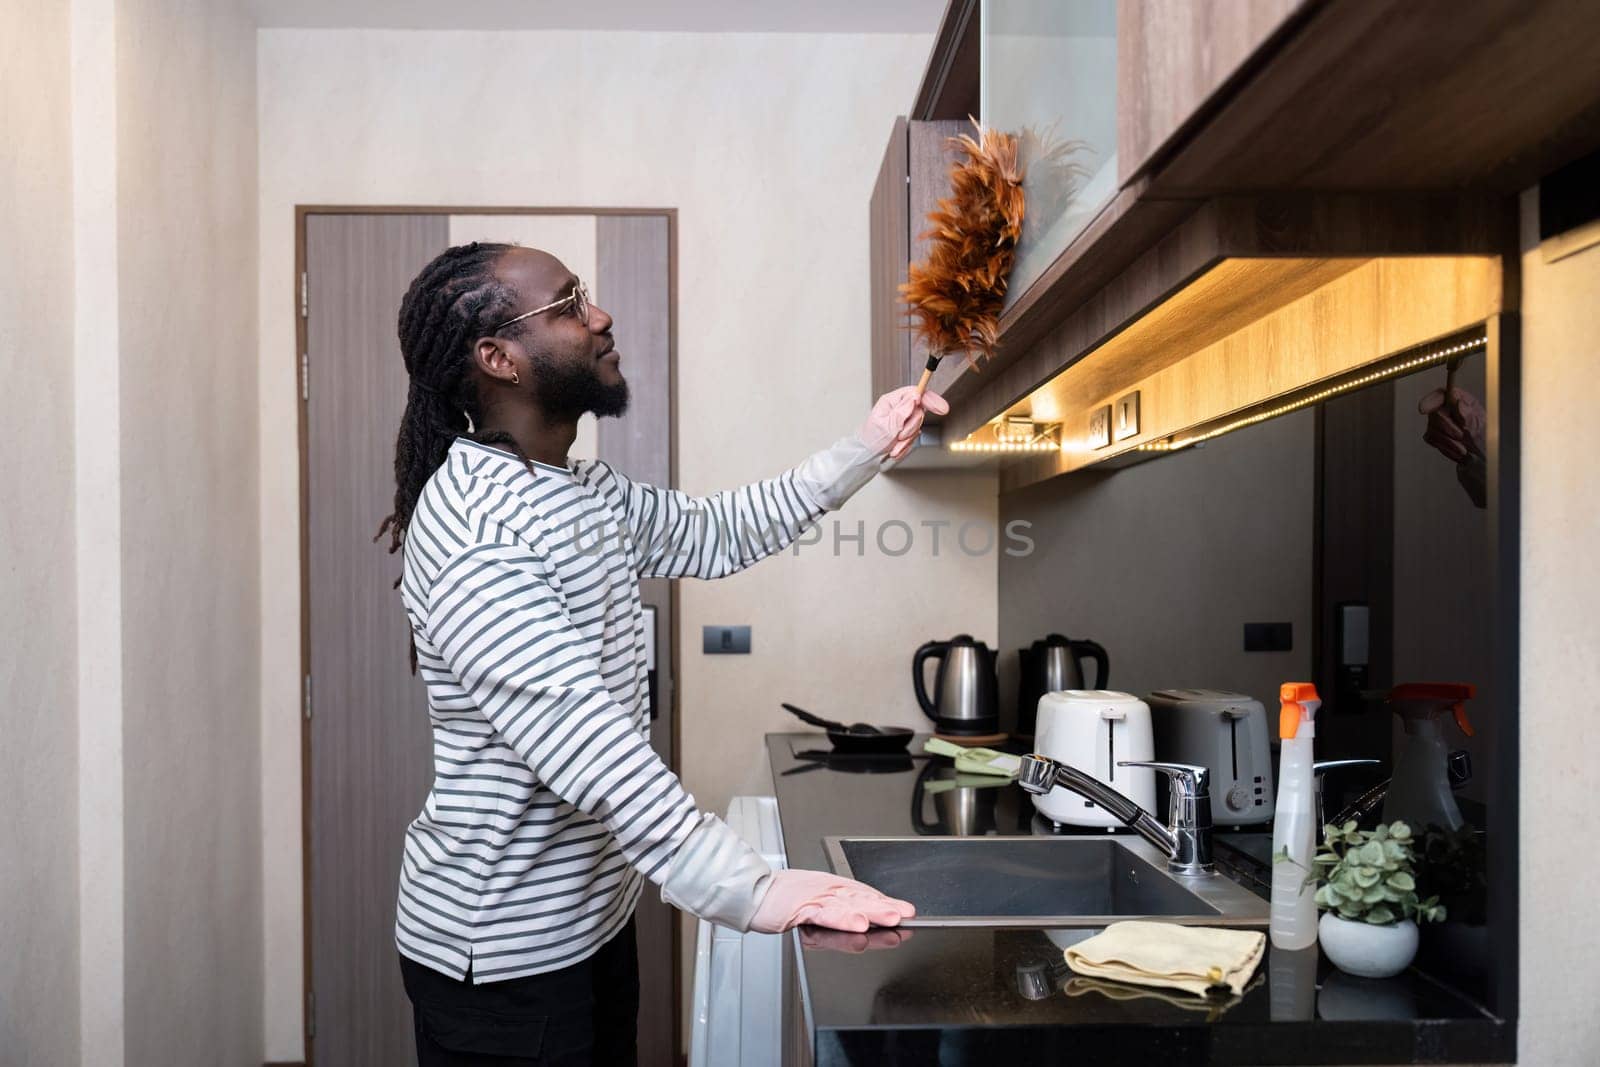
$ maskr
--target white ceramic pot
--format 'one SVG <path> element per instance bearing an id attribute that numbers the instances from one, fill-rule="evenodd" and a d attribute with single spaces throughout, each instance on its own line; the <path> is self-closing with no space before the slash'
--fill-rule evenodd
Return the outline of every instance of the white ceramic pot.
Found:
<path id="1" fill-rule="evenodd" d="M 1371 978 L 1387 978 L 1396 975 L 1410 964 L 1416 954 L 1419 938 L 1416 924 L 1408 919 L 1387 927 L 1343 919 L 1331 912 L 1325 912 L 1320 919 L 1318 930 L 1322 950 L 1340 970 L 1355 976 Z"/>

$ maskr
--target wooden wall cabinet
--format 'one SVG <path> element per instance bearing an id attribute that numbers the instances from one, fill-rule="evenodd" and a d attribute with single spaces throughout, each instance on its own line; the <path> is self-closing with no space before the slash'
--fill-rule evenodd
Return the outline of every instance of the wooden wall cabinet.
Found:
<path id="1" fill-rule="evenodd" d="M 1007 303 L 996 357 L 976 370 L 946 358 L 932 382 L 953 406 L 940 428 L 945 442 L 956 441 L 1016 406 L 1069 366 L 1106 346 L 1163 301 L 1227 258 L 1304 258 L 1516 254 L 1508 196 L 1600 144 L 1600 5 L 1547 0 L 1116 0 L 1115 193 L 1036 277 Z M 917 226 L 908 198 L 892 189 L 889 175 L 913 173 L 914 126 L 893 139 L 874 201 L 874 387 L 914 382 L 924 357 L 913 351 L 894 297 L 905 263 L 919 253 L 909 240 L 883 264 L 878 254 Z M 984 26 L 981 0 L 950 0 L 912 115 L 913 121 L 977 113 Z M 888 217 L 903 204 L 911 222 L 904 228 Z M 944 178 L 936 167 L 927 177 L 937 196 Z M 1040 82 L 1045 97 L 1064 90 Z"/>
<path id="2" fill-rule="evenodd" d="M 925 255 L 926 242 L 918 236 L 926 229 L 926 216 L 948 189 L 948 172 L 953 156 L 945 142 L 965 127 L 965 122 L 909 120 L 901 116 L 894 123 L 870 202 L 871 398 L 918 380 L 928 353 L 906 327 L 907 318 L 898 288 L 907 280 L 909 264 Z"/>
<path id="3" fill-rule="evenodd" d="M 1247 65 L 1307 4 L 1307 0 L 1119 0 L 1117 7 L 1118 91 L 1117 127 L 1119 175 L 1121 186 L 1147 167 L 1157 153 L 1190 127 Z"/>

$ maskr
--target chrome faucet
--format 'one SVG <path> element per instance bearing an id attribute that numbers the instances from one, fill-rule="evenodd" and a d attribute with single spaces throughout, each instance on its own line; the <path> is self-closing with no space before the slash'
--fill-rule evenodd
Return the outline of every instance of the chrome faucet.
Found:
<path id="1" fill-rule="evenodd" d="M 1380 761 L 1373 759 L 1319 761 L 1314 764 L 1318 833 L 1325 822 L 1338 826 L 1352 820 L 1363 824 L 1386 800 L 1393 779 L 1386 779 L 1369 789 L 1330 819 L 1325 819 L 1323 811 L 1323 774 L 1327 771 L 1347 766 L 1364 765 L 1377 765 Z M 1473 771 L 1470 753 L 1464 749 L 1449 752 L 1447 768 L 1448 781 L 1452 789 L 1458 789 L 1472 779 Z"/>
<path id="2" fill-rule="evenodd" d="M 1215 875 L 1212 859 L 1212 817 L 1209 790 L 1210 771 L 1204 766 L 1154 761 L 1118 761 L 1118 767 L 1148 767 L 1169 777 L 1169 819 L 1166 825 L 1119 791 L 1073 766 L 1038 755 L 1021 756 L 1018 782 L 1029 794 L 1041 795 L 1058 786 L 1090 799 L 1146 839 L 1168 857 L 1168 871 L 1181 876 L 1198 877 Z"/>

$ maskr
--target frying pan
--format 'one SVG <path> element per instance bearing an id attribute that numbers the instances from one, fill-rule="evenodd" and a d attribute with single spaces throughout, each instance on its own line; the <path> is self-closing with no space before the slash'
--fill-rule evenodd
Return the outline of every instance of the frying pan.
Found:
<path id="1" fill-rule="evenodd" d="M 891 753 L 905 750 L 914 732 L 908 727 L 876 727 L 861 723 L 847 725 L 820 717 L 788 703 L 781 703 L 783 708 L 809 724 L 824 728 L 836 752 L 845 753 Z"/>

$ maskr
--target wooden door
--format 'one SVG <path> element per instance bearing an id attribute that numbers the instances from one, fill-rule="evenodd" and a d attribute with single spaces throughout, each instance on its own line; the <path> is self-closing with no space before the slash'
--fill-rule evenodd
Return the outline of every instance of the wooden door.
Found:
<path id="1" fill-rule="evenodd" d="M 399 862 L 406 826 L 420 809 L 432 781 L 432 746 L 423 685 L 408 669 L 409 632 L 394 581 L 401 563 L 372 542 L 379 520 L 392 509 L 394 439 L 408 389 L 394 328 L 400 299 L 416 272 L 446 246 L 445 219 L 437 215 L 309 215 L 306 220 L 308 523 L 310 658 L 309 836 L 311 1005 L 307 1010 L 318 1062 L 330 1066 L 414 1063 L 410 1008 L 401 985 L 393 936 Z"/>
<path id="2" fill-rule="evenodd" d="M 371 538 L 392 505 L 394 440 L 407 389 L 394 328 L 400 299 L 420 268 L 469 226 L 484 227 L 484 217 L 427 213 L 318 213 L 305 215 L 305 393 L 306 575 L 308 615 L 307 840 L 308 1061 L 327 1067 L 415 1063 L 410 1007 L 401 985 L 392 931 L 404 828 L 419 811 L 432 780 L 431 739 L 423 687 L 408 669 L 408 629 L 394 582 L 401 564 Z M 612 314 L 633 401 L 625 418 L 599 421 L 595 452 L 632 477 L 672 485 L 670 231 L 666 214 L 591 215 L 595 297 Z M 641 1064 L 673 1063 L 677 1046 L 676 922 L 655 894 L 646 892 L 637 913 L 642 985 L 640 1038 Z M 675 766 L 672 721 L 672 598 L 669 583 L 652 581 L 641 590 L 646 604 L 657 607 L 658 714 L 651 735 L 657 750 Z M 530 242 L 527 216 L 506 216 L 507 239 Z"/>
<path id="3" fill-rule="evenodd" d="M 597 455 L 632 480 L 663 486 L 673 484 L 670 237 L 666 216 L 600 216 L 596 229 L 596 300 L 614 317 L 614 331 L 630 390 L 630 406 L 623 418 L 598 420 Z M 639 1061 L 642 1067 L 668 1067 L 676 1061 L 679 1025 L 678 918 L 651 885 L 646 887 L 636 908 L 636 919 L 640 964 Z M 655 608 L 655 700 L 652 706 L 651 744 L 669 766 L 676 768 L 671 634 L 674 616 L 671 580 L 647 579 L 640 583 L 644 605 Z"/>

